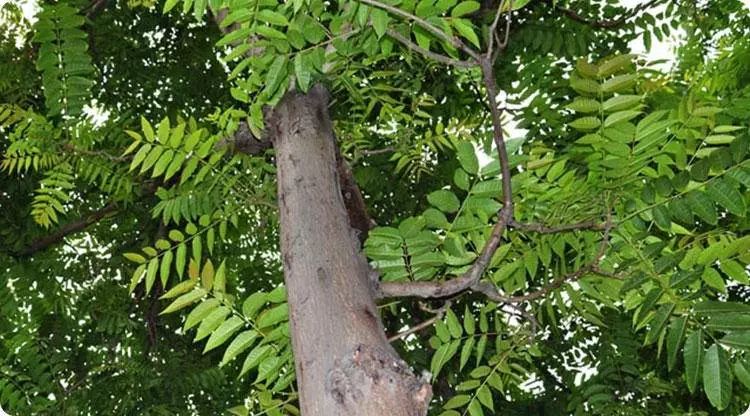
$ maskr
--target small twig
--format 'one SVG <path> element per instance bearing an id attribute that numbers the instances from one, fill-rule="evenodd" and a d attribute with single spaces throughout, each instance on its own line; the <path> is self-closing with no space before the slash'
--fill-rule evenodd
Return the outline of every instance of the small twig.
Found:
<path id="1" fill-rule="evenodd" d="M 132 156 L 115 156 L 103 151 L 97 151 L 82 149 L 77 147 L 71 143 L 65 143 L 62 147 L 67 151 L 84 155 L 93 156 L 98 156 L 106 158 L 112 161 L 119 162 L 129 160 Z"/>
<path id="2" fill-rule="evenodd" d="M 533 343 L 536 338 L 538 331 L 539 323 L 535 316 L 531 313 L 526 311 L 522 306 L 515 304 L 507 304 L 507 306 L 515 310 L 515 315 L 525 319 L 531 324 L 530 338 L 530 342 Z"/>
<path id="3" fill-rule="evenodd" d="M 451 306 L 451 301 L 447 300 L 439 309 L 432 309 L 421 303 L 420 304 L 420 309 L 427 312 L 434 313 L 434 316 L 408 329 L 398 333 L 388 338 L 388 342 L 393 342 L 399 339 L 405 338 L 409 335 L 419 331 L 432 325 L 443 317 L 444 313 Z"/>
<path id="4" fill-rule="evenodd" d="M 507 44 L 509 33 L 511 19 L 511 15 L 513 7 L 513 0 L 502 0 L 499 5 L 493 21 L 488 31 L 488 37 L 487 42 L 488 44 L 485 56 L 491 58 L 494 56 L 493 51 L 494 43 L 497 42 L 499 50 L 503 49 Z M 496 31 L 502 12 L 508 5 L 506 20 L 505 40 L 501 43 L 497 37 Z"/>
<path id="5" fill-rule="evenodd" d="M 618 28 L 622 25 L 629 19 L 633 17 L 640 12 L 649 8 L 655 4 L 660 0 L 652 0 L 636 7 L 629 12 L 617 19 L 611 20 L 604 19 L 598 20 L 592 20 L 582 16 L 573 10 L 560 6 L 556 6 L 556 9 L 561 11 L 570 19 L 597 29 L 614 29 Z"/>
<path id="6" fill-rule="evenodd" d="M 478 62 L 480 58 L 479 54 L 470 48 L 462 41 L 458 37 L 450 36 L 424 19 L 403 10 L 397 7 L 386 4 L 376 0 L 358 0 L 362 3 L 385 10 L 396 15 L 398 15 L 414 22 L 426 30 L 431 32 L 455 48 L 461 50 Z"/>
<path id="7" fill-rule="evenodd" d="M 499 303 L 514 304 L 525 302 L 543 297 L 552 291 L 557 289 L 566 283 L 576 281 L 588 273 L 596 273 L 602 275 L 599 265 L 604 256 L 609 245 L 609 236 L 613 225 L 611 212 L 608 212 L 605 224 L 604 232 L 599 247 L 595 256 L 591 263 L 572 273 L 557 278 L 537 291 L 531 292 L 527 294 L 516 296 L 505 296 L 499 293 L 498 289 L 492 284 L 488 282 L 479 282 L 472 287 L 472 290 L 482 293 L 490 299 Z"/>
<path id="8" fill-rule="evenodd" d="M 554 226 L 548 226 L 538 223 L 521 223 L 513 220 L 509 223 L 509 227 L 523 231 L 539 233 L 540 234 L 550 234 L 575 231 L 584 230 L 601 231 L 605 230 L 606 224 L 597 222 L 592 220 L 577 223 Z"/>
<path id="9" fill-rule="evenodd" d="M 370 149 L 356 150 L 355 152 L 363 156 L 370 156 L 383 154 L 395 152 L 396 148 L 392 146 L 389 146 L 384 148 L 378 149 Z"/>
<path id="10" fill-rule="evenodd" d="M 387 29 L 386 33 L 391 37 L 401 43 L 409 49 L 414 51 L 428 58 L 444 64 L 464 68 L 469 68 L 476 65 L 475 62 L 456 59 L 448 57 L 448 56 L 433 52 L 423 48 L 393 29 Z"/>

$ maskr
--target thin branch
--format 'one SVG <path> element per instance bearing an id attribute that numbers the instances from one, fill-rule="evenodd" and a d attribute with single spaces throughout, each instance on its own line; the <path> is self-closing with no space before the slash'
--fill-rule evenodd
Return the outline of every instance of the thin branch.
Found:
<path id="1" fill-rule="evenodd" d="M 560 6 L 556 6 L 556 9 L 564 13 L 566 17 L 577 22 L 599 29 L 615 29 L 620 27 L 629 19 L 641 12 L 651 7 L 660 0 L 652 0 L 642 4 L 632 9 L 630 12 L 626 13 L 619 18 L 614 20 L 608 20 L 604 19 L 598 20 L 592 20 L 585 17 L 573 10 Z"/>
<path id="2" fill-rule="evenodd" d="M 100 156 L 115 162 L 119 162 L 128 160 L 133 156 L 115 156 L 103 151 L 98 151 L 82 149 L 77 147 L 71 143 L 66 143 L 62 146 L 64 150 L 74 153 L 91 156 Z"/>
<path id="3" fill-rule="evenodd" d="M 67 223 L 54 232 L 35 241 L 15 255 L 22 257 L 30 256 L 55 244 L 63 240 L 66 236 L 83 230 L 89 226 L 96 223 L 117 210 L 117 203 L 110 203 L 101 209 L 93 212 L 84 217 L 72 222 Z"/>
<path id="4" fill-rule="evenodd" d="M 610 232 L 613 226 L 611 213 L 608 213 L 603 235 L 597 252 L 592 262 L 586 265 L 574 272 L 557 278 L 552 281 L 538 290 L 527 294 L 516 296 L 505 296 L 499 293 L 498 289 L 492 284 L 488 282 L 479 282 L 471 288 L 473 290 L 482 293 L 490 299 L 496 302 L 510 304 L 522 303 L 544 297 L 551 292 L 559 288 L 566 283 L 575 281 L 589 273 L 605 274 L 599 269 L 599 265 L 604 256 L 609 245 L 609 240 Z"/>
<path id="5" fill-rule="evenodd" d="M 356 153 L 363 156 L 371 156 L 389 153 L 395 152 L 396 148 L 392 146 L 389 146 L 384 148 L 378 149 L 369 149 L 357 150 Z"/>
<path id="6" fill-rule="evenodd" d="M 441 307 L 435 310 L 430 309 L 426 307 L 420 303 L 420 309 L 421 309 L 434 314 L 434 316 L 408 329 L 389 337 L 388 340 L 391 343 L 399 339 L 405 338 L 409 335 L 417 332 L 434 324 L 434 323 L 442 318 L 446 310 L 450 307 L 452 301 L 448 300 Z"/>
<path id="7" fill-rule="evenodd" d="M 497 89 L 492 61 L 490 57 L 485 56 L 481 59 L 480 64 L 482 70 L 485 87 L 487 91 L 487 97 L 490 110 L 493 127 L 493 137 L 498 153 L 502 176 L 503 208 L 506 212 L 507 218 L 504 219 L 508 224 L 514 217 L 511 183 L 510 167 L 501 121 L 501 113 L 496 101 Z"/>
<path id="8" fill-rule="evenodd" d="M 478 283 L 502 240 L 502 236 L 508 225 L 514 219 L 511 182 L 510 165 L 503 135 L 499 109 L 496 100 L 497 88 L 490 56 L 480 56 L 478 61 L 482 70 L 493 126 L 493 137 L 497 148 L 501 169 L 501 178 L 503 197 L 503 205 L 498 214 L 498 219 L 480 255 L 467 272 L 456 278 L 442 282 L 391 282 L 381 283 L 378 289 L 378 297 L 401 297 L 444 298 L 465 291 Z M 366 2 L 373 0 L 362 0 Z"/>
<path id="9" fill-rule="evenodd" d="M 470 48 L 462 41 L 458 37 L 450 36 L 424 19 L 396 7 L 381 2 L 376 0 L 358 0 L 362 3 L 385 10 L 396 15 L 398 15 L 414 22 L 426 30 L 431 32 L 457 49 L 461 50 L 478 62 L 480 58 L 479 54 Z"/>
<path id="10" fill-rule="evenodd" d="M 401 43 L 409 49 L 414 51 L 430 59 L 449 65 L 464 68 L 472 67 L 476 65 L 474 62 L 456 59 L 437 53 L 425 49 L 415 43 L 395 30 L 389 28 L 386 32 L 389 36 Z"/>
<path id="11" fill-rule="evenodd" d="M 591 220 L 577 223 L 554 226 L 548 226 L 538 223 L 521 223 L 513 220 L 509 223 L 509 227 L 523 231 L 529 232 L 533 232 L 541 234 L 550 234 L 567 232 L 584 230 L 601 231 L 605 230 L 606 223 L 601 223 Z"/>
<path id="12" fill-rule="evenodd" d="M 513 8 L 513 0 L 502 0 L 498 6 L 494 19 L 488 31 L 487 50 L 485 56 L 488 57 L 494 57 L 493 50 L 495 41 L 498 43 L 498 50 L 504 49 L 507 44 L 510 29 L 511 15 Z M 501 43 L 497 37 L 496 30 L 503 10 L 508 6 L 506 18 L 506 23 L 505 40 Z"/>
<path id="13" fill-rule="evenodd" d="M 490 237 L 479 256 L 470 269 L 459 277 L 442 282 L 388 282 L 380 283 L 378 292 L 379 298 L 396 297 L 439 298 L 448 297 L 467 290 L 477 283 L 488 266 L 492 256 L 500 244 L 503 232 L 505 231 L 508 218 L 506 208 L 502 207 L 499 218 L 491 233 Z"/>

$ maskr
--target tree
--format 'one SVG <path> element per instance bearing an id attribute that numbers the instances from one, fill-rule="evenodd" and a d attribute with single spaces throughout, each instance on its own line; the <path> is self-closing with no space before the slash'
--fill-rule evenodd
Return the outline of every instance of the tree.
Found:
<path id="1" fill-rule="evenodd" d="M 495 413 L 610 414 L 740 413 L 749 399 L 750 308 L 746 305 L 750 240 L 748 235 L 750 12 L 737 0 L 704 3 L 652 0 L 630 7 L 613 2 L 539 1 L 344 1 L 186 0 L 110 2 L 43 2 L 31 22 L 12 3 L 3 7 L 1 98 L 2 264 L 7 276 L 2 288 L 0 404 L 18 414 L 157 414 L 450 415 Z M 662 41 L 675 30 L 683 34 L 673 68 L 665 73 L 629 50 L 630 41 Z M 523 137 L 506 138 L 511 119 Z"/>

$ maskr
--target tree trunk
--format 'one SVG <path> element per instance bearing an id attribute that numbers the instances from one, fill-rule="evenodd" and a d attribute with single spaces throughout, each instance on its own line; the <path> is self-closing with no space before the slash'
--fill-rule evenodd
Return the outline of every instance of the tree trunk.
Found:
<path id="1" fill-rule="evenodd" d="M 278 194 L 281 228 L 281 250 L 290 311 L 290 328 L 302 416 L 420 416 L 426 413 L 431 394 L 430 386 L 418 378 L 398 356 L 387 341 L 375 302 L 368 266 L 360 251 L 357 236 L 350 226 L 337 178 L 335 154 L 335 140 L 327 108 L 328 96 L 326 89 L 317 85 L 306 95 L 290 91 L 266 121 L 276 150 L 278 174 Z"/>

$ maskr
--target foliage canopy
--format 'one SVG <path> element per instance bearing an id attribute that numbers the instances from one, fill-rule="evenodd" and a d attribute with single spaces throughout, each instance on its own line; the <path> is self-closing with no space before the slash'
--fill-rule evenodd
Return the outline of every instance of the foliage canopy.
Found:
<path id="1" fill-rule="evenodd" d="M 444 0 L 272 1 L 268 0 L 68 0 L 39 3 L 33 19 L 11 1 L 0 9 L 0 263 L 0 405 L 13 414 L 299 414 L 280 252 L 274 150 L 243 154 L 240 140 L 265 135 L 264 113 L 292 90 L 307 91 L 320 82 L 331 92 L 330 110 L 341 154 L 347 160 L 375 223 L 362 248 L 386 288 L 405 282 L 444 282 L 473 270 L 509 205 L 515 212 L 476 285 L 455 295 L 420 302 L 410 297 L 388 296 L 380 302 L 381 317 L 395 348 L 411 367 L 426 371 L 434 391 L 429 414 L 448 416 L 494 414 L 741 414 L 750 400 L 750 274 L 750 155 L 750 10 L 739 0 L 685 1 L 652 0 L 632 7 L 617 1 L 520 0 L 495 2 Z M 675 38 L 676 56 L 668 69 L 628 50 L 633 40 L 646 47 Z M 521 136 L 504 139 L 507 162 L 497 153 L 496 96 L 502 98 L 503 125 Z M 490 71 L 474 62 L 483 53 L 492 58 Z"/>

